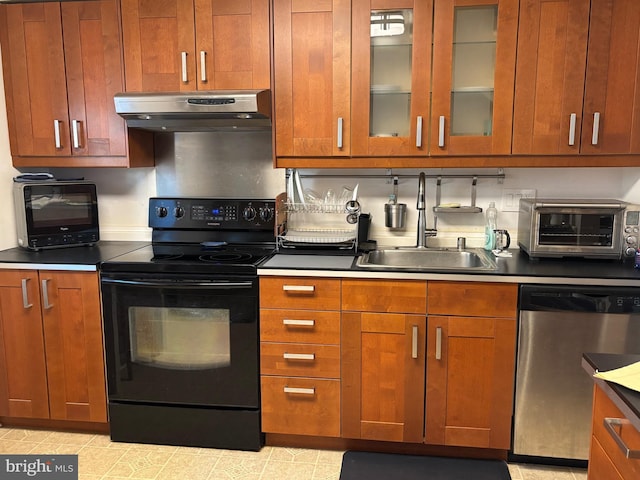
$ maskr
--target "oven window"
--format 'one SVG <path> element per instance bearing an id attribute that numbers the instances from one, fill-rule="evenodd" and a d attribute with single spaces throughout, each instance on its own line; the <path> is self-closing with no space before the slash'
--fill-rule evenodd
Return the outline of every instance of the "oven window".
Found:
<path id="1" fill-rule="evenodd" d="M 90 223 L 92 216 L 92 199 L 90 194 L 81 192 L 78 193 L 68 192 L 63 193 L 33 194 L 31 198 L 31 210 L 35 228 L 46 228 L 56 226 L 62 224 L 67 225 L 84 225 Z"/>
<path id="2" fill-rule="evenodd" d="M 131 345 L 131 362 L 178 370 L 197 370 L 226 367 L 231 364 L 230 329 L 230 311 L 226 309 L 192 308 L 177 308 L 134 306 L 129 308 L 129 326 Z"/>
<path id="3" fill-rule="evenodd" d="M 544 213 L 540 215 L 539 234 L 539 245 L 596 246 L 611 247 L 613 240 L 614 214 L 594 214 Z"/>

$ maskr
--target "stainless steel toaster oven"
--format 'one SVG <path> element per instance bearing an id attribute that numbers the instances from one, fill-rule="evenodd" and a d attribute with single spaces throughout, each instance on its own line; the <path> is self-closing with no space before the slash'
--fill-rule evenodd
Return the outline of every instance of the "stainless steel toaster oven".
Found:
<path id="1" fill-rule="evenodd" d="M 633 256 L 638 249 L 638 237 L 640 206 L 617 200 L 605 199 L 553 199 L 543 198 L 531 199 L 527 198 L 520 201 L 518 225 L 518 244 L 531 257 L 574 257 L 618 259 L 629 256 Z"/>

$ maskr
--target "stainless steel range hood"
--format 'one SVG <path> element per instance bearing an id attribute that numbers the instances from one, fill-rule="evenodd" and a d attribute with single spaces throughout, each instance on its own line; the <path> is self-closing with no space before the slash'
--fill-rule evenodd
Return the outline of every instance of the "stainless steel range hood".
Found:
<path id="1" fill-rule="evenodd" d="M 233 91 L 216 91 L 161 93 L 118 93 L 114 98 L 116 112 L 125 119 L 128 127 L 167 132 L 184 132 L 247 129 L 263 129 L 271 127 L 271 99 L 269 90 L 235 90 Z"/>

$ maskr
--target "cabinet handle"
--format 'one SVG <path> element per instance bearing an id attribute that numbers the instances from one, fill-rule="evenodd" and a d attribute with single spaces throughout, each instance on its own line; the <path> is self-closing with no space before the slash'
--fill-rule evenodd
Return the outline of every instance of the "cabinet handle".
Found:
<path id="1" fill-rule="evenodd" d="M 204 51 L 200 51 L 200 60 L 201 76 L 201 80 L 204 84 L 205 83 L 207 82 L 206 61 L 206 51 L 202 50 Z"/>
<path id="2" fill-rule="evenodd" d="M 55 148 L 58 149 L 62 148 L 60 130 L 60 121 L 56 119 L 55 121 L 54 119 L 54 130 Z"/>
<path id="3" fill-rule="evenodd" d="M 312 286 L 300 285 L 283 285 L 282 289 L 286 292 L 314 292 L 315 290 L 315 286 L 311 285 Z"/>
<path id="4" fill-rule="evenodd" d="M 445 117 L 440 115 L 439 120 L 438 145 L 441 149 L 445 146 Z"/>
<path id="5" fill-rule="evenodd" d="M 313 395 L 315 394 L 315 388 L 301 388 L 289 387 L 285 386 L 283 389 L 284 393 L 298 394 Z"/>
<path id="6" fill-rule="evenodd" d="M 21 283 L 22 285 L 22 291 L 23 307 L 26 309 L 30 308 L 34 305 L 29 302 L 28 296 L 27 283 L 29 280 L 28 278 L 26 279 L 22 279 Z"/>
<path id="7" fill-rule="evenodd" d="M 183 83 L 188 83 L 187 61 L 187 52 L 182 50 L 181 54 L 182 72 L 182 79 Z"/>
<path id="8" fill-rule="evenodd" d="M 603 422 L 606 429 L 613 438 L 625 457 L 632 459 L 640 459 L 640 450 L 631 450 L 626 444 L 618 432 L 615 427 L 620 427 L 620 428 L 624 425 L 630 425 L 630 423 L 627 419 L 611 418 L 604 418 Z"/>
<path id="9" fill-rule="evenodd" d="M 418 358 L 418 326 L 413 324 L 412 329 L 412 356 L 413 360 Z"/>
<path id="10" fill-rule="evenodd" d="M 568 143 L 570 147 L 575 145 L 575 135 L 576 125 L 577 115 L 573 112 L 570 116 L 569 141 L 568 139 Z"/>
<path id="11" fill-rule="evenodd" d="M 312 320 L 303 320 L 287 319 L 283 319 L 283 324 L 289 326 L 314 326 L 316 321 Z"/>
<path id="12" fill-rule="evenodd" d="M 73 145 L 73 148 L 77 149 L 80 148 L 79 129 L 79 121 L 77 120 L 72 120 Z"/>
<path id="13" fill-rule="evenodd" d="M 593 122 L 592 141 L 592 145 L 598 145 L 599 135 L 599 134 L 600 112 L 595 112 L 593 116 Z"/>
<path id="14" fill-rule="evenodd" d="M 422 139 L 423 121 L 423 117 L 421 116 L 417 116 L 416 129 L 416 147 L 421 149 L 422 145 Z"/>
<path id="15" fill-rule="evenodd" d="M 436 330 L 436 347 L 435 356 L 436 360 L 441 360 L 442 356 L 442 327 L 437 327 Z"/>
<path id="16" fill-rule="evenodd" d="M 286 351 L 283 355 L 283 358 L 287 360 L 315 360 L 315 354 L 300 354 L 286 353 Z"/>
<path id="17" fill-rule="evenodd" d="M 338 117 L 337 126 L 337 148 L 342 150 L 343 146 L 343 119 L 342 117 Z"/>
<path id="18" fill-rule="evenodd" d="M 48 290 L 48 285 L 49 279 L 45 279 L 41 281 L 42 289 L 43 301 L 43 305 L 44 309 L 49 309 L 53 307 L 53 305 L 49 303 Z"/>

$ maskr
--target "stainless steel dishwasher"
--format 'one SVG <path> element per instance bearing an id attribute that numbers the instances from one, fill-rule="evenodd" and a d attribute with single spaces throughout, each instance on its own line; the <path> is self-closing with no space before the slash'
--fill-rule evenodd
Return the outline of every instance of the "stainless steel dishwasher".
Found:
<path id="1" fill-rule="evenodd" d="M 546 457 L 552 459 L 587 460 L 589 451 L 593 382 L 580 366 L 583 352 L 606 353 L 640 353 L 640 288 L 625 287 L 524 285 L 520 289 L 520 307 L 518 341 L 513 446 L 512 454 L 516 456 Z"/>

